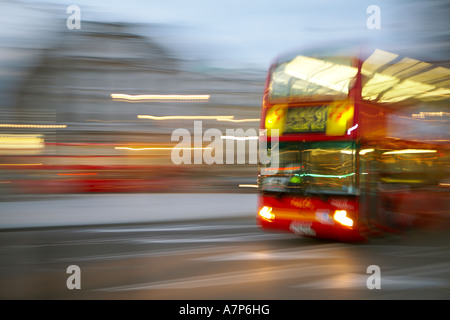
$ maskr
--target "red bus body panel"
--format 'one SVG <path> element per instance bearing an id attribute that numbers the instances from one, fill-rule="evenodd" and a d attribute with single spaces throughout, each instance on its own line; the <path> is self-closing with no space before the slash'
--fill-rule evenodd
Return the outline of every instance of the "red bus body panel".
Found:
<path id="1" fill-rule="evenodd" d="M 352 227 L 344 226 L 333 220 L 333 215 L 336 210 L 341 210 L 345 209 L 351 217 L 356 218 L 358 213 L 358 202 L 355 198 L 341 197 L 330 197 L 329 199 L 323 200 L 318 197 L 297 197 L 285 195 L 280 197 L 274 196 L 260 196 L 258 206 L 259 209 L 265 206 L 271 207 L 275 215 L 274 219 L 270 221 L 258 216 L 257 221 L 259 226 L 264 229 L 269 229 L 290 232 L 303 236 L 307 236 L 344 241 L 363 241 L 367 239 L 360 231 L 360 226 L 355 223 Z"/>

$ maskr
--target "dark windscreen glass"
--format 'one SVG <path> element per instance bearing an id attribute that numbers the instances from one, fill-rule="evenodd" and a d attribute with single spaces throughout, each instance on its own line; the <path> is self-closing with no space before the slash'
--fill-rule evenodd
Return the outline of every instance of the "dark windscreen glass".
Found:
<path id="1" fill-rule="evenodd" d="M 355 161 L 355 142 L 280 142 L 278 146 L 278 159 L 279 164 L 278 168 L 273 168 L 269 166 L 262 166 L 260 170 L 260 188 L 265 191 L 284 192 L 353 194 L 356 192 L 355 183 L 355 174 L 356 170 Z M 268 148 L 268 155 L 275 156 Z"/>

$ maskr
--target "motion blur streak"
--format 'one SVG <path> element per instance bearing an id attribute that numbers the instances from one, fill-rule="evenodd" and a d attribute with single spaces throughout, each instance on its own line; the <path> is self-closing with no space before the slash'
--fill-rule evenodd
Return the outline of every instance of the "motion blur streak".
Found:
<path id="1" fill-rule="evenodd" d="M 67 128 L 67 125 L 46 125 L 28 124 L 0 124 L 0 128 L 39 128 L 46 129 L 63 128 Z"/>
<path id="2" fill-rule="evenodd" d="M 96 175 L 99 173 L 68 173 L 62 174 L 64 173 L 58 173 L 58 175 L 70 176 L 74 176 L 81 175 L 79 176 L 86 175 Z"/>
<path id="3" fill-rule="evenodd" d="M 385 155 L 392 154 L 406 154 L 423 153 L 435 153 L 438 151 L 436 150 L 435 150 L 417 149 L 403 149 L 405 150 L 400 150 L 384 152 L 383 154 Z"/>
<path id="4" fill-rule="evenodd" d="M 115 147 L 115 149 L 120 150 L 130 150 L 134 151 L 153 150 L 179 150 L 177 149 L 186 150 L 209 150 L 213 148 L 207 147 L 194 147 L 190 148 L 184 147 L 183 148 L 179 147 L 144 147 L 140 148 L 126 147 Z"/>
<path id="5" fill-rule="evenodd" d="M 221 118 L 216 119 L 219 121 L 239 122 L 259 122 L 260 120 L 259 118 L 255 119 L 231 119 Z"/>
<path id="6" fill-rule="evenodd" d="M 44 164 L 40 163 L 1 163 L 0 166 L 41 166 Z"/>
<path id="7" fill-rule="evenodd" d="M 112 93 L 111 96 L 114 100 L 118 100 L 143 101 L 166 101 L 173 102 L 180 101 L 184 102 L 189 101 L 207 101 L 210 99 L 210 95 L 139 95 L 117 94 Z"/>
<path id="8" fill-rule="evenodd" d="M 221 136 L 221 139 L 227 140 L 239 140 L 243 141 L 248 140 L 257 140 L 260 138 L 257 136 L 242 137 L 238 136 Z"/>
<path id="9" fill-rule="evenodd" d="M 234 117 L 232 116 L 162 116 L 142 115 L 141 115 L 136 116 L 140 119 L 162 120 L 211 120 L 209 119 L 218 120 L 231 119 Z"/>

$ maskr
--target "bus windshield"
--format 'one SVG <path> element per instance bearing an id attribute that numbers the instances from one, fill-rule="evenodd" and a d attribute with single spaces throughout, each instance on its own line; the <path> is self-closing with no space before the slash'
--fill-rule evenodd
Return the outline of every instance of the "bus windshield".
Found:
<path id="1" fill-rule="evenodd" d="M 279 142 L 278 147 L 279 168 L 272 168 L 267 165 L 262 165 L 260 169 L 260 185 L 261 191 L 300 193 L 345 194 L 356 194 L 355 176 L 356 170 L 355 143 L 350 141 L 339 142 L 333 141 L 324 141 L 320 142 Z M 268 148 L 268 155 L 273 156 L 270 148 Z M 271 174 L 270 170 L 276 170 L 276 174 Z"/>
<path id="2" fill-rule="evenodd" d="M 334 100 L 338 100 L 347 98 L 350 88 L 354 85 L 358 69 L 353 67 L 351 59 L 347 58 L 320 59 L 298 55 L 290 61 L 281 62 L 272 70 L 268 96 L 269 100 L 305 101 Z"/>

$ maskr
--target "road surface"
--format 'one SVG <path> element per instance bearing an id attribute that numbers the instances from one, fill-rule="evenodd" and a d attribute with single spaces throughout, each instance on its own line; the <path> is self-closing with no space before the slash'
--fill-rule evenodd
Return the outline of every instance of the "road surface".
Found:
<path id="1" fill-rule="evenodd" d="M 39 228 L 7 229 L 0 232 L 0 299 L 165 299 L 219 299 L 223 300 L 250 299 L 300 300 L 305 299 L 450 299 L 450 244 L 447 225 L 410 231 L 403 234 L 385 236 L 364 244 L 353 244 L 316 240 L 283 233 L 269 233 L 258 229 L 253 218 L 233 217 L 226 219 L 212 219 L 125 224 L 70 226 Z M 79 272 L 68 271 L 69 265 L 79 267 Z M 380 289 L 374 286 L 378 274 Z M 368 270 L 369 266 L 376 266 L 378 271 Z M 80 289 L 67 287 L 79 283 Z"/>

